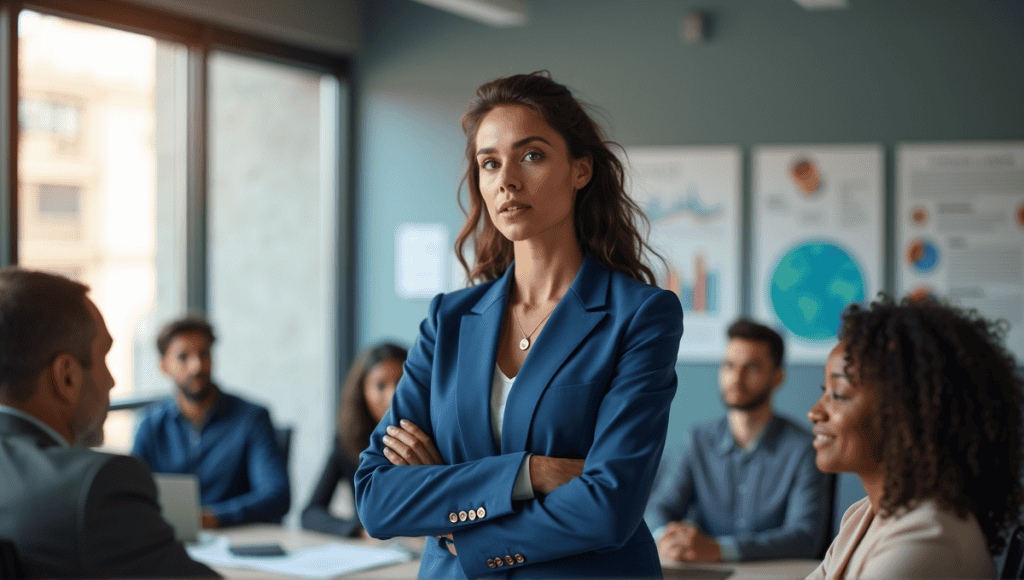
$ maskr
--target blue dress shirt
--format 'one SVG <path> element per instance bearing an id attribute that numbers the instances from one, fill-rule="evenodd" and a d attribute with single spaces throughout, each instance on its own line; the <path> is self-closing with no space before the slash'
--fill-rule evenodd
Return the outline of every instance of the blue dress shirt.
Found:
<path id="1" fill-rule="evenodd" d="M 694 429 L 689 446 L 678 465 L 667 467 L 666 476 L 652 496 L 646 515 L 647 523 L 657 532 L 671 521 L 688 521 L 719 542 L 724 560 L 736 561 L 775 558 L 816 558 L 830 538 L 826 538 L 831 507 L 832 477 L 817 470 L 811 434 L 788 419 L 774 415 L 757 442 L 747 451 L 735 444 L 726 419 Z"/>
<path id="2" fill-rule="evenodd" d="M 235 525 L 250 522 L 279 522 L 290 507 L 290 488 L 287 470 L 276 441 L 275 433 L 268 411 L 263 407 L 221 391 L 217 401 L 210 410 L 206 423 L 198 430 L 181 412 L 175 401 L 167 400 L 151 405 L 140 423 L 132 453 L 149 464 L 154 473 L 190 473 L 198 476 L 203 507 L 217 517 L 221 525 Z"/>

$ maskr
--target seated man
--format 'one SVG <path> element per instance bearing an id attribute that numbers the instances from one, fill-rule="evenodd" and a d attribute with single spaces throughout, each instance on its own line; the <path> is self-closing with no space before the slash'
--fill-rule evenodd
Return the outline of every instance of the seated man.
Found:
<path id="1" fill-rule="evenodd" d="M 772 394 L 783 383 L 783 340 L 773 329 L 743 319 L 729 326 L 727 352 L 719 373 L 719 388 L 728 412 L 720 421 L 694 429 L 687 451 L 678 465 L 666 465 L 666 476 L 650 499 L 646 518 L 654 533 L 662 558 L 671 561 L 738 561 L 777 558 L 815 558 L 830 539 L 826 537 L 831 508 L 832 478 L 817 470 L 811 433 L 789 420 L 772 412 Z"/>
<path id="2" fill-rule="evenodd" d="M 212 327 L 202 318 L 188 317 L 170 323 L 158 334 L 157 345 L 161 356 L 160 369 L 175 382 L 174 399 L 153 404 L 140 423 L 132 453 L 148 462 L 154 473 L 190 473 L 198 476 L 202 505 L 202 526 L 208 528 L 254 522 L 279 522 L 290 507 L 290 489 L 287 471 L 268 412 L 265 408 L 220 390 L 211 380 L 211 347 L 215 339 Z"/>
<path id="3" fill-rule="evenodd" d="M 92 451 L 84 447 L 101 445 L 113 379 L 105 363 L 112 341 L 99 310 L 86 295 L 88 287 L 59 276 L 11 267 L 0 270 L 0 536 L 14 542 L 27 577 L 54 578 L 175 577 L 217 577 L 211 569 L 190 559 L 168 523 L 162 519 L 153 478 L 142 462 L 135 458 Z"/>

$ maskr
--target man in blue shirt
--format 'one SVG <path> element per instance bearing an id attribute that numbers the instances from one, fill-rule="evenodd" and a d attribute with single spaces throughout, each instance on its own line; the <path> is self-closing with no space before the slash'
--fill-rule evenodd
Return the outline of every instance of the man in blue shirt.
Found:
<path id="1" fill-rule="evenodd" d="M 160 369 L 175 382 L 174 399 L 151 405 L 141 422 L 134 443 L 133 454 L 148 462 L 154 472 L 196 474 L 199 480 L 202 505 L 202 526 L 208 528 L 254 522 L 279 522 L 290 507 L 290 487 L 287 471 L 268 412 L 265 408 L 220 390 L 211 377 L 212 362 L 211 348 L 215 339 L 212 327 L 202 318 L 189 317 L 169 323 L 158 336 L 157 345 L 161 355 Z"/>
<path id="2" fill-rule="evenodd" d="M 816 466 L 811 433 L 788 419 L 773 413 L 772 395 L 786 377 L 782 365 L 784 346 L 782 338 L 771 328 L 742 319 L 729 326 L 727 351 L 719 373 L 719 386 L 728 415 L 715 423 L 696 427 L 681 461 L 674 465 L 666 465 L 666 475 L 649 501 L 646 519 L 654 533 L 661 556 L 666 560 L 707 562 L 755 560 L 773 558 L 816 558 L 831 538 L 826 537 L 832 504 L 833 476 L 821 473 Z"/>

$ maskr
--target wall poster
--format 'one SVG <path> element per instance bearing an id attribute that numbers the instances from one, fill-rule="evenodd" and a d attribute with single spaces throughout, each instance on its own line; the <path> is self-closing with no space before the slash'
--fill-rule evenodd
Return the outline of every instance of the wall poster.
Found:
<path id="1" fill-rule="evenodd" d="M 882 288 L 884 240 L 883 156 L 881 145 L 756 146 L 753 151 L 752 258 L 753 310 L 756 318 L 780 331 L 786 341 L 788 362 L 823 364 L 835 343 L 842 310 L 848 303 L 870 301 Z"/>
<path id="2" fill-rule="evenodd" d="M 654 264 L 659 286 L 673 291 L 679 296 L 684 310 L 684 331 L 679 352 L 679 358 L 690 361 L 717 362 L 721 360 L 726 345 L 725 330 L 740 312 L 740 221 L 741 217 L 740 150 L 736 147 L 635 147 L 627 149 L 628 191 L 645 212 L 651 224 L 649 243 L 666 259 L 667 269 L 659 263 Z"/>
<path id="3" fill-rule="evenodd" d="M 1024 142 L 958 143 L 902 144 L 897 149 L 898 174 L 897 197 L 897 291 L 900 296 L 909 294 L 917 297 L 940 296 L 962 306 L 977 308 L 986 318 L 1003 318 L 1011 324 L 1006 345 L 1020 360 L 1024 359 Z"/>

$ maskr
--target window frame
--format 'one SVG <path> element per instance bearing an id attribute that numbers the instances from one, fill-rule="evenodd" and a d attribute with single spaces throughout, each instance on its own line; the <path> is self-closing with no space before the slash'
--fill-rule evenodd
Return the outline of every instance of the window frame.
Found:
<path id="1" fill-rule="evenodd" d="M 340 90 L 347 86 L 349 97 L 337 99 L 339 109 L 335 111 L 337 154 L 335 173 L 337 177 L 337 222 L 335 295 L 338 299 L 335 332 L 338 361 L 350 360 L 354 348 L 353 267 L 354 202 L 351 194 L 353 179 L 348 167 L 352 167 L 351 143 L 354 114 L 350 58 L 186 17 L 170 12 L 121 0 L 90 0 L 86 2 L 69 2 L 65 0 L 0 0 L 0 135 L 0 154 L 6 162 L 0 163 L 0 266 L 17 264 L 19 233 L 18 168 L 19 140 L 18 17 L 23 9 L 140 34 L 184 45 L 187 51 L 186 98 L 185 275 L 186 309 L 201 314 L 208 313 L 208 262 L 209 248 L 208 225 L 208 68 L 211 55 L 216 52 L 225 52 L 300 68 L 335 77 Z"/>

